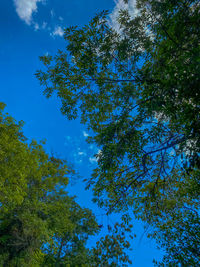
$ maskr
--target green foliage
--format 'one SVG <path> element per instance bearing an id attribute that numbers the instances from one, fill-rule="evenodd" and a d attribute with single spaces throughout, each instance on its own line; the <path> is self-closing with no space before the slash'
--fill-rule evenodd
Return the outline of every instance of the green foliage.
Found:
<path id="1" fill-rule="evenodd" d="M 42 57 L 46 70 L 37 72 L 36 75 L 44 87 L 44 93 L 48 98 L 55 92 L 62 101 L 61 112 L 70 119 L 76 118 L 80 109 L 82 122 L 94 131 L 94 136 L 88 140 L 95 143 L 101 150 L 97 156 L 98 160 L 98 166 L 94 171 L 92 176 L 87 182 L 87 187 L 92 186 L 94 193 L 94 201 L 107 208 L 108 213 L 115 211 L 125 211 L 131 207 L 137 217 L 153 225 L 160 234 L 162 241 L 158 242 L 164 246 L 169 257 L 167 264 L 194 264 L 196 257 L 195 253 L 200 251 L 199 241 L 195 240 L 197 247 L 187 255 L 178 243 L 170 244 L 170 240 L 181 239 L 181 231 L 177 224 L 182 225 L 185 233 L 190 239 L 191 233 L 183 220 L 185 215 L 191 223 L 199 221 L 199 187 L 200 147 L 199 116 L 200 112 L 199 67 L 200 52 L 199 40 L 200 8 L 199 1 L 193 0 L 148 0 L 137 0 L 137 6 L 139 10 L 138 16 L 133 18 L 127 10 L 119 12 L 119 33 L 112 29 L 107 21 L 107 13 L 103 12 L 95 17 L 89 24 L 80 29 L 76 27 L 71 27 L 67 29 L 64 36 L 67 43 L 67 51 L 59 51 L 55 57 Z M 175 248 L 179 249 L 180 257 L 176 257 Z M 185 213 L 185 209 L 190 209 L 191 213 Z M 174 236 L 170 235 L 171 231 L 175 232 Z"/>
<path id="2" fill-rule="evenodd" d="M 155 262 L 157 266 L 179 266 L 181 262 L 182 266 L 198 266 L 200 258 L 199 253 L 200 224 L 199 219 L 196 215 L 193 210 L 187 209 L 179 213 L 175 210 L 173 210 L 168 218 L 167 222 L 164 222 L 160 227 L 160 231 L 154 233 L 153 237 L 158 241 L 159 247 L 166 249 L 166 254 L 163 258 L 162 262 Z"/>
<path id="3" fill-rule="evenodd" d="M 40 266 L 41 263 L 46 260 L 47 255 L 46 250 L 49 244 L 55 254 L 54 257 L 60 258 L 57 254 L 58 246 L 60 246 L 59 239 L 67 238 L 65 243 L 76 244 L 78 247 L 80 242 L 83 248 L 89 236 L 98 232 L 98 226 L 92 213 L 88 209 L 83 209 L 75 202 L 73 198 L 68 196 L 65 188 L 68 183 L 68 176 L 72 175 L 72 171 L 67 166 L 65 161 L 53 157 L 49 157 L 44 151 L 41 145 L 33 141 L 30 145 L 26 144 L 25 139 L 21 131 L 21 124 L 16 124 L 12 118 L 3 114 L 1 109 L 0 120 L 0 131 L 1 163 L 0 171 L 1 191 L 0 202 L 1 206 L 0 221 L 0 240 L 1 262 L 2 266 L 32 266 Z M 73 250 L 68 252 L 73 258 Z"/>
<path id="4" fill-rule="evenodd" d="M 88 248 L 87 243 L 89 237 L 99 233 L 99 227 L 92 212 L 88 209 L 82 208 L 75 202 L 75 198 L 68 196 L 66 189 L 69 177 L 73 175 L 74 171 L 69 168 L 65 161 L 48 155 L 40 144 L 33 140 L 28 146 L 22 132 L 22 123 L 17 124 L 12 118 L 3 112 L 4 105 L 1 102 L 0 109 L 0 181 L 1 185 L 0 194 L 0 266 L 31 266 L 35 267 L 44 266 L 103 266 L 96 263 L 97 257 L 101 257 L 100 253 L 94 248 Z M 118 247 L 119 251 L 114 251 L 105 257 L 106 262 L 112 259 L 114 252 L 114 257 L 118 257 L 126 256 L 126 253 L 122 251 L 128 247 L 123 234 Z M 126 262 L 130 259 L 126 257 L 122 261 Z M 104 248 L 109 247 L 105 243 Z"/>
<path id="5" fill-rule="evenodd" d="M 110 225 L 109 228 L 110 233 L 104 237 L 103 237 L 97 242 L 96 246 L 93 250 L 94 257 L 94 261 L 96 266 L 127 266 L 127 264 L 125 263 L 132 264 L 132 262 L 129 258 L 128 254 L 126 252 L 130 247 L 130 243 L 126 240 L 126 236 L 125 233 L 130 232 L 131 232 L 132 225 L 128 224 L 127 226 L 124 222 L 120 223 L 122 224 L 116 223 L 113 228 Z"/>

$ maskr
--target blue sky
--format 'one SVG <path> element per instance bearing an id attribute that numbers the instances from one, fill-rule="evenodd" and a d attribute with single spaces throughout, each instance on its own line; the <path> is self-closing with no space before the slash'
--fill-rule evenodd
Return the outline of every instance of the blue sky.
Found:
<path id="1" fill-rule="evenodd" d="M 60 103 L 56 97 L 47 100 L 43 95 L 42 90 L 34 75 L 35 72 L 42 67 L 38 57 L 47 53 L 52 54 L 56 53 L 57 49 L 64 49 L 65 43 L 62 37 L 64 27 L 72 25 L 85 25 L 97 12 L 107 9 L 110 13 L 114 22 L 118 8 L 122 7 L 122 1 L 106 0 L 0 0 L 0 34 L 1 38 L 0 47 L 0 91 L 1 95 L 0 102 L 7 103 L 6 111 L 10 114 L 17 120 L 22 120 L 25 122 L 24 131 L 25 136 L 30 139 L 42 140 L 46 139 L 46 143 L 45 147 L 46 151 L 68 160 L 80 174 L 84 179 L 89 176 L 96 163 L 94 154 L 98 152 L 97 148 L 86 143 L 86 138 L 89 134 L 83 125 L 80 124 L 79 120 L 73 121 L 68 121 L 59 111 Z M 134 222 L 134 228 L 138 236 L 137 240 L 133 240 L 133 250 L 130 254 L 133 261 L 133 266 L 138 267 L 148 267 L 153 266 L 152 259 L 160 257 L 161 253 L 155 248 L 154 242 L 146 238 L 144 233 L 143 226 L 138 222 Z M 105 227 L 108 222 L 117 220 L 116 216 L 112 216 L 108 218 L 102 215 L 104 212 L 91 203 L 92 193 L 84 190 L 84 185 L 80 179 L 71 183 L 75 185 L 69 187 L 70 194 L 77 195 L 77 200 L 82 206 L 92 208 L 97 215 L 100 223 L 104 223 Z M 133 9 L 135 1 L 131 0 L 131 8 Z"/>

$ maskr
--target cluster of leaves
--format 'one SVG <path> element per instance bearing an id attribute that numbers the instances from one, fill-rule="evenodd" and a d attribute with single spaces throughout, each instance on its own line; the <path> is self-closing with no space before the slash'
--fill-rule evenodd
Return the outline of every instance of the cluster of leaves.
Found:
<path id="1" fill-rule="evenodd" d="M 191 233 L 187 225 L 199 224 L 199 204 L 200 133 L 200 93 L 199 89 L 200 53 L 199 39 L 200 9 L 199 1 L 193 0 L 137 0 L 138 15 L 132 18 L 127 9 L 120 12 L 119 19 L 119 32 L 109 26 L 106 11 L 99 14 L 87 25 L 82 28 L 72 27 L 66 29 L 64 38 L 67 42 L 67 51 L 59 51 L 55 57 L 45 56 L 40 58 L 46 67 L 46 71 L 38 71 L 36 75 L 44 89 L 45 96 L 50 97 L 55 91 L 62 102 L 61 112 L 70 119 L 76 118 L 79 110 L 81 111 L 81 120 L 94 132 L 94 136 L 87 141 L 95 143 L 101 150 L 97 156 L 98 166 L 94 171 L 92 177 L 88 181 L 88 187 L 92 186 L 94 193 L 94 201 L 107 208 L 108 213 L 115 211 L 124 211 L 131 207 L 137 217 L 151 224 L 161 233 L 158 242 L 164 246 L 169 257 L 168 264 L 186 263 L 193 264 L 200 254 L 200 245 L 198 241 L 194 250 L 193 244 L 186 246 L 189 252 L 186 256 L 184 250 L 178 250 L 180 243 L 176 242 L 171 246 L 170 238 L 182 240 L 180 228 L 185 230 L 186 240 L 190 240 Z M 189 223 L 184 223 L 184 216 L 187 216 Z M 181 256 L 177 256 L 176 247 L 179 252 Z M 176 234 L 170 236 L 171 231 Z"/>
<path id="2" fill-rule="evenodd" d="M 97 253 L 97 249 L 87 247 L 87 241 L 89 237 L 98 234 L 100 229 L 92 212 L 88 209 L 82 208 L 75 202 L 75 198 L 68 196 L 66 189 L 68 182 L 68 177 L 73 176 L 73 170 L 69 169 L 65 161 L 48 155 L 44 150 L 42 145 L 34 141 L 28 144 L 21 130 L 22 123 L 17 124 L 14 119 L 3 112 L 4 104 L 1 104 L 0 109 L 0 218 L 0 266 L 63 266 L 102 266 L 96 263 L 101 254 Z M 114 244 L 108 244 L 103 244 L 104 249 L 108 249 Z M 112 257 L 112 253 L 106 257 L 107 262 Z M 120 248 L 120 254 L 123 250 L 123 243 Z M 117 258 L 118 252 L 114 254 Z M 127 257 L 124 262 L 129 261 Z"/>
<path id="3" fill-rule="evenodd" d="M 132 234 L 131 236 L 133 224 L 130 224 L 131 219 L 129 215 L 125 213 L 122 217 L 122 223 L 118 223 L 118 222 L 112 227 L 108 224 L 108 229 L 109 233 L 104 237 L 102 237 L 98 242 L 97 240 L 96 246 L 93 250 L 94 260 L 96 266 L 111 266 L 115 267 L 120 266 L 127 266 L 126 263 L 131 264 L 132 264 L 132 262 L 129 258 L 127 251 L 131 251 L 131 245 L 127 239 L 127 233 L 129 233 L 129 239 L 132 240 L 133 238 Z M 136 236 L 135 234 L 134 237 Z"/>

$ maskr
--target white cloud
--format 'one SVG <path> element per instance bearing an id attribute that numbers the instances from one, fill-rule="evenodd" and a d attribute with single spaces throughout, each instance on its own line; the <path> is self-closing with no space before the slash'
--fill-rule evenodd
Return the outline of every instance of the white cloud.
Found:
<path id="1" fill-rule="evenodd" d="M 90 135 L 85 131 L 82 132 L 84 137 L 86 138 Z"/>
<path id="2" fill-rule="evenodd" d="M 132 17 L 135 17 L 139 15 L 140 11 L 137 9 L 136 4 L 137 1 L 135 0 L 129 0 L 128 4 L 128 8 L 129 12 Z"/>
<path id="3" fill-rule="evenodd" d="M 79 150 L 81 149 L 79 146 L 78 151 L 79 152 L 75 151 L 73 153 L 73 159 L 74 163 L 79 164 L 80 164 L 84 161 L 83 160 L 87 155 L 88 154 L 84 151 Z"/>
<path id="4" fill-rule="evenodd" d="M 37 12 L 37 3 L 41 2 L 43 0 L 14 0 L 15 8 L 16 6 L 16 11 L 18 15 L 26 24 L 30 25 L 32 21 L 32 14 L 35 12 Z"/>
<path id="5" fill-rule="evenodd" d="M 39 30 L 39 24 L 38 23 L 34 23 L 34 27 L 35 31 Z"/>
<path id="6" fill-rule="evenodd" d="M 99 149 L 97 153 L 94 157 L 89 157 L 90 164 L 91 163 L 94 164 L 92 163 L 97 163 L 100 159 L 102 156 L 102 150 Z"/>
<path id="7" fill-rule="evenodd" d="M 46 29 L 47 25 L 47 22 L 44 21 L 42 24 L 41 28 L 44 29 Z"/>
<path id="8" fill-rule="evenodd" d="M 51 9 L 50 13 L 52 18 L 55 17 L 55 13 L 54 9 Z"/>
<path id="9" fill-rule="evenodd" d="M 134 17 L 138 15 L 139 14 L 139 10 L 136 7 L 136 0 L 129 0 L 128 3 L 125 3 L 124 0 L 115 0 L 116 5 L 111 14 L 110 15 L 111 25 L 115 30 L 119 31 L 119 25 L 118 21 L 119 11 L 122 10 L 128 10 L 131 17 Z"/>
<path id="10" fill-rule="evenodd" d="M 64 35 L 64 31 L 62 27 L 60 26 L 56 26 L 54 30 L 51 34 L 51 36 L 56 37 L 54 36 L 58 36 L 62 37 Z"/>
<path id="11" fill-rule="evenodd" d="M 113 25 L 118 24 L 117 20 L 119 13 L 120 10 L 123 10 L 128 8 L 128 4 L 125 4 L 123 0 L 119 0 L 117 1 L 115 0 L 116 5 L 111 14 L 110 15 L 111 21 Z"/>
<path id="12" fill-rule="evenodd" d="M 97 162 L 97 158 L 95 157 L 89 157 L 90 164 L 91 162 L 92 164 Z"/>
<path id="13" fill-rule="evenodd" d="M 114 0 L 116 4 L 113 10 L 110 15 L 110 19 L 108 22 L 112 28 L 116 30 L 121 36 L 122 38 L 122 29 L 120 29 L 120 25 L 118 21 L 119 17 L 119 14 L 121 10 L 127 10 L 129 14 L 132 19 L 136 17 L 141 16 L 141 10 L 137 8 L 137 0 L 128 0 L 128 3 L 125 3 L 124 0 Z M 146 33 L 147 36 L 151 38 L 152 41 L 155 37 L 151 30 L 150 29 L 146 27 L 145 29 Z M 148 11 L 151 12 L 151 7 L 148 2 L 145 2 L 146 6 Z M 142 51 L 144 51 L 144 48 L 142 47 L 138 48 Z"/>
<path id="14" fill-rule="evenodd" d="M 86 156 L 88 154 L 84 153 L 86 152 L 80 151 L 78 153 L 79 156 Z"/>

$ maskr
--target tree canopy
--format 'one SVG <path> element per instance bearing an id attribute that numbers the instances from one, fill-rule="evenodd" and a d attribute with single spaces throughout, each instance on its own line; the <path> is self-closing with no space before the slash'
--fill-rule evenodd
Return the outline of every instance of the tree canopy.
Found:
<path id="1" fill-rule="evenodd" d="M 94 201 L 106 208 L 108 213 L 132 209 L 136 217 L 142 219 L 155 227 L 154 238 L 159 231 L 158 243 L 166 248 L 168 264 L 195 264 L 199 262 L 200 248 L 199 240 L 193 237 L 193 229 L 199 229 L 199 208 L 200 126 L 199 122 L 200 106 L 199 76 L 200 66 L 199 26 L 200 22 L 200 8 L 199 1 L 193 0 L 137 0 L 138 11 L 133 18 L 127 9 L 120 12 L 118 20 L 118 31 L 110 25 L 106 11 L 101 12 L 87 25 L 81 28 L 77 27 L 70 27 L 65 30 L 66 51 L 58 51 L 57 56 L 46 56 L 40 57 L 47 69 L 38 71 L 36 75 L 44 89 L 44 93 L 48 98 L 55 92 L 62 101 L 61 111 L 69 119 L 75 119 L 80 112 L 82 122 L 93 131 L 93 137 L 88 138 L 88 142 L 93 142 L 99 147 L 100 151 L 97 156 L 98 166 L 94 171 L 92 176 L 87 182 L 87 187 L 92 186 L 94 194 Z M 186 247 L 188 252 L 186 256 Z"/>
<path id="2" fill-rule="evenodd" d="M 10 116 L 3 112 L 4 104 L 0 104 L 0 181 L 1 185 L 0 192 L 0 266 L 35 266 L 97 266 L 97 262 L 103 257 L 108 266 L 117 266 L 117 263 L 121 263 L 131 262 L 125 250 L 131 245 L 126 241 L 126 236 L 121 234 L 119 230 L 115 229 L 112 236 L 109 234 L 104 237 L 93 247 L 89 247 L 87 242 L 90 237 L 99 233 L 100 229 L 95 217 L 93 213 L 88 209 L 80 207 L 76 202 L 74 197 L 69 196 L 67 190 L 68 181 L 74 173 L 72 169 L 68 167 L 67 162 L 63 160 L 47 154 L 44 150 L 42 144 L 32 141 L 29 145 L 23 134 L 22 129 L 23 122 L 18 123 Z M 120 229 L 129 229 L 129 223 L 125 220 Z M 112 247 L 115 246 L 119 249 L 113 252 Z M 110 253 L 102 254 L 111 249 Z M 115 243 L 110 244 L 110 240 Z"/>

